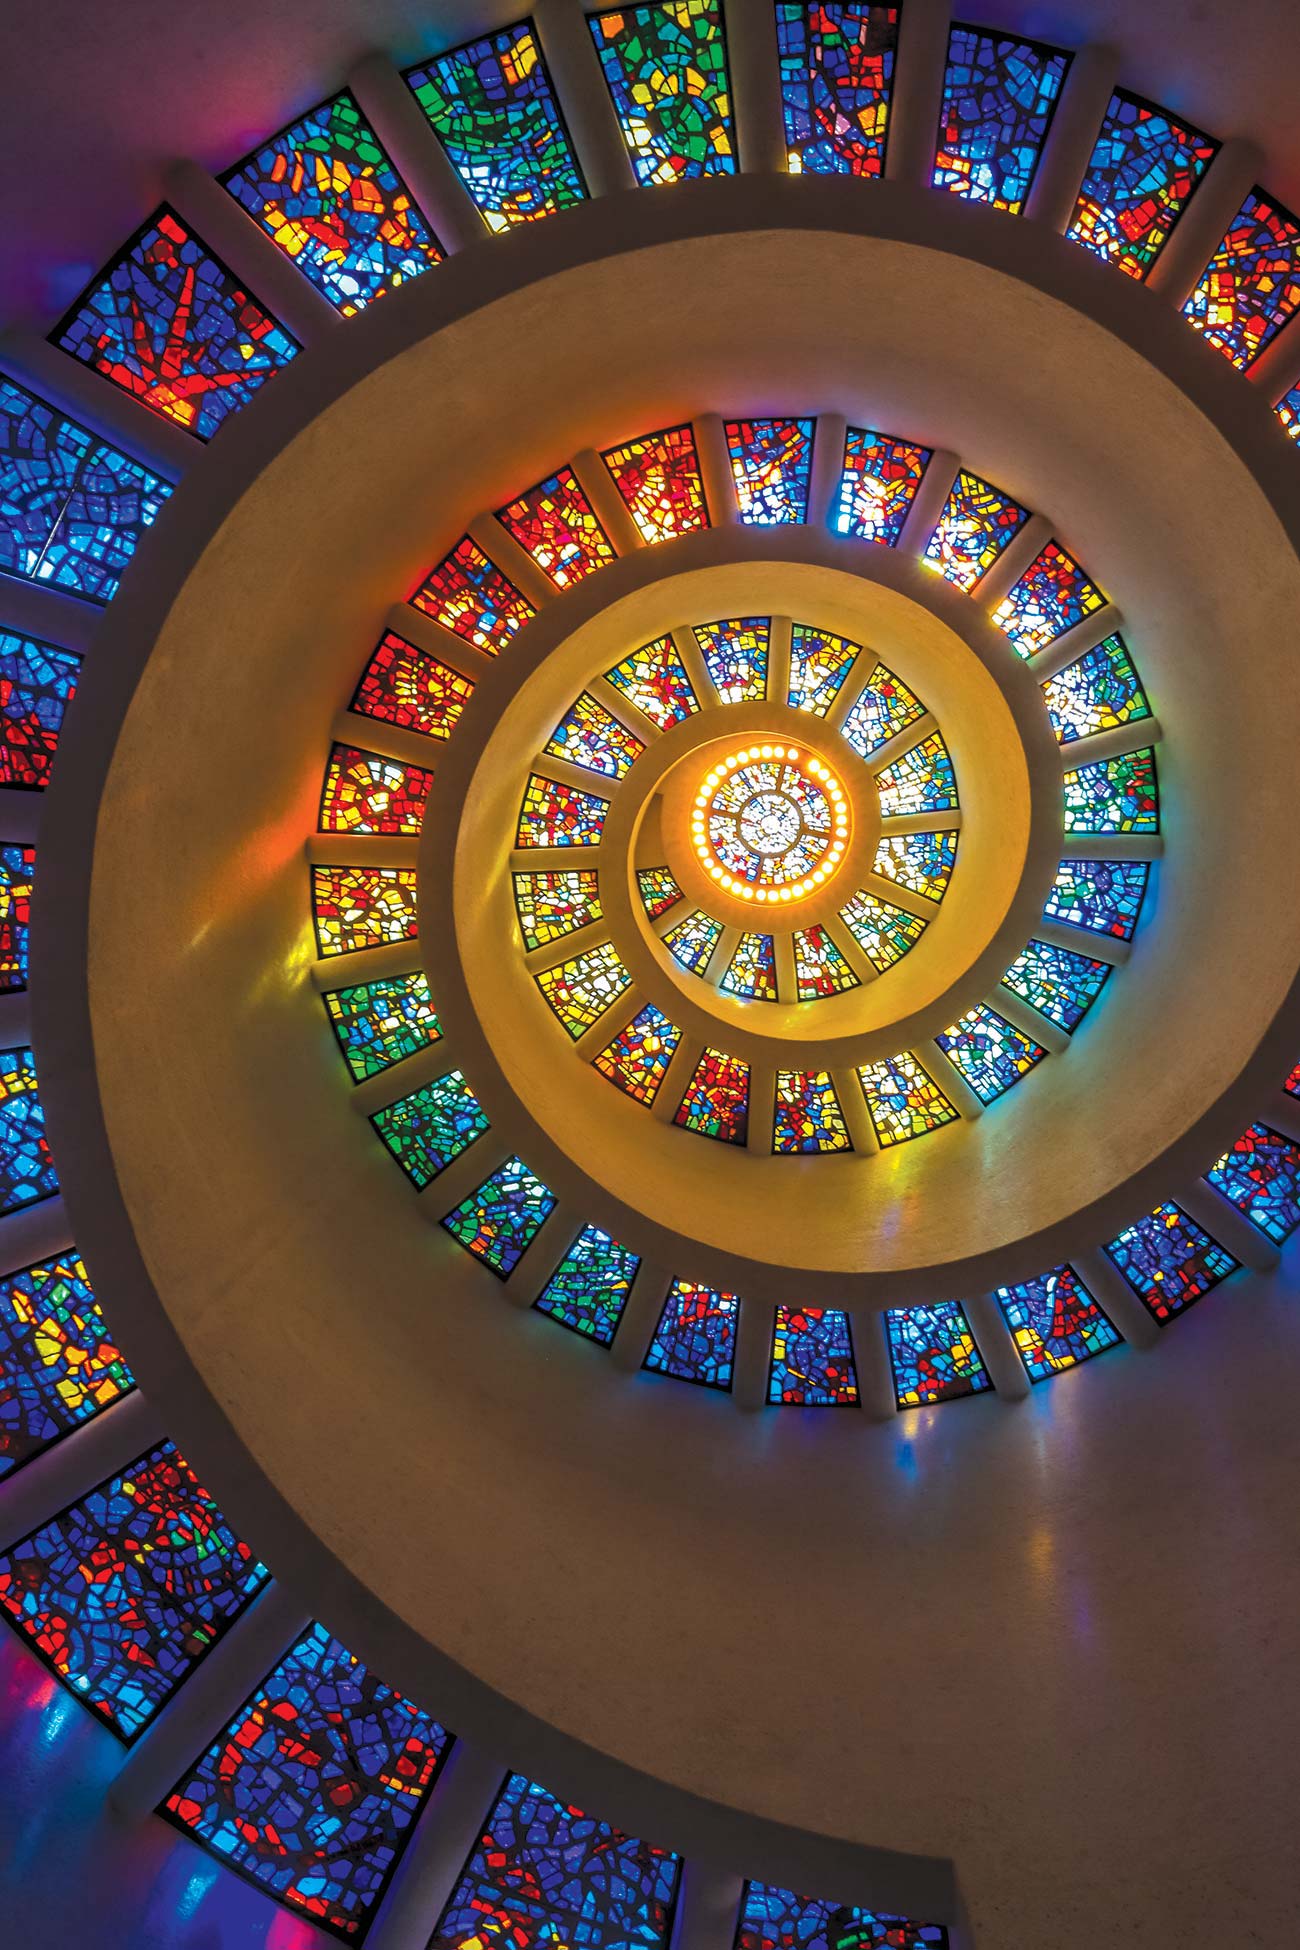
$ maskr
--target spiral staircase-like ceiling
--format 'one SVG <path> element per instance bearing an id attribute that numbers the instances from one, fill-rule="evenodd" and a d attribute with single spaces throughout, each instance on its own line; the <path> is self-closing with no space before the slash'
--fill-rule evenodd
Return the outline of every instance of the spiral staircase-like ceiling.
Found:
<path id="1" fill-rule="evenodd" d="M 10 1833 L 0 1890 L 23 1941 L 224 1950 L 563 1943 L 681 1950 L 1291 1941 L 1293 1566 L 1286 1549 L 1300 1186 L 1300 845 L 1291 788 L 1300 574 L 1300 169 L 1285 86 L 1296 21 L 1251 7 L 1232 26 L 1169 9 L 825 6 L 686 0 L 599 14 L 545 0 L 528 22 L 501 8 L 258 8 L 165 19 L 168 77 L 54 9 L 21 23 L 29 83 L 3 134 L 27 177 L 0 263 L 0 1284 L 0 1572 Z"/>

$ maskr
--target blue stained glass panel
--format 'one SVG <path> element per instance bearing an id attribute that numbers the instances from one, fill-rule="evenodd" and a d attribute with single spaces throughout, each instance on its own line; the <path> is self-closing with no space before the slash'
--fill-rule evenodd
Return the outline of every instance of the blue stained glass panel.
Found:
<path id="1" fill-rule="evenodd" d="M 730 1389 L 732 1380 L 739 1307 L 737 1296 L 680 1279 L 673 1282 L 644 1364 L 645 1369 L 711 1387 Z"/>
<path id="2" fill-rule="evenodd" d="M 610 1235 L 594 1225 L 587 1225 L 549 1280 L 535 1303 L 537 1309 L 574 1331 L 608 1347 L 613 1340 L 640 1263 L 639 1256 L 623 1248 Z"/>
<path id="3" fill-rule="evenodd" d="M 1068 53 L 1033 42 L 955 24 L 950 34 L 933 179 L 934 185 L 1016 215 L 1023 209 L 1070 60 Z"/>
<path id="4" fill-rule="evenodd" d="M 748 1880 L 745 1885 L 735 1950 L 947 1950 L 948 1936 L 946 1929 L 888 1913 L 805 1897 L 775 1885 Z"/>

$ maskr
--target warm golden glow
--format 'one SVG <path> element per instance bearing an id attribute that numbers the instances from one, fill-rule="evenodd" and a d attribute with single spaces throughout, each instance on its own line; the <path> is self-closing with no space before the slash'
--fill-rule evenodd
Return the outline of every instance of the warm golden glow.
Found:
<path id="1" fill-rule="evenodd" d="M 815 891 L 838 869 L 847 848 L 850 828 L 850 802 L 838 778 L 823 760 L 792 745 L 765 741 L 740 748 L 707 772 L 698 789 L 692 815 L 692 841 L 701 866 L 721 890 L 740 900 L 787 905 Z"/>

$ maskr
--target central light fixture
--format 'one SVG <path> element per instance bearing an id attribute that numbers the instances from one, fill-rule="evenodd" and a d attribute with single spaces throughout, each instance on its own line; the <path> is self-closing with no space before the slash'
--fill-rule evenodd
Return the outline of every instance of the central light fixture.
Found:
<path id="1" fill-rule="evenodd" d="M 822 760 L 792 745 L 764 742 L 739 748 L 710 770 L 699 785 L 692 814 L 692 839 L 701 866 L 725 893 L 746 901 L 788 903 L 812 893 L 836 871 L 847 848 L 850 820 L 848 796 L 833 772 Z"/>

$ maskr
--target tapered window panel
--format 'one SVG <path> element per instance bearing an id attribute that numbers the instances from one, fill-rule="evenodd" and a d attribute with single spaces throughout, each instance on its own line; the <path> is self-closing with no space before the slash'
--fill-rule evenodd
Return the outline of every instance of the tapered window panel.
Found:
<path id="1" fill-rule="evenodd" d="M 1067 834 L 1093 835 L 1122 834 L 1153 834 L 1159 831 L 1159 806 L 1155 754 L 1151 747 L 1119 757 L 1098 761 L 1063 774 L 1064 826 Z"/>
<path id="2" fill-rule="evenodd" d="M 611 1345 L 640 1263 L 639 1256 L 618 1244 L 610 1235 L 594 1225 L 587 1225 L 548 1281 L 535 1303 L 538 1310 L 578 1333 L 606 1346 Z"/>
<path id="3" fill-rule="evenodd" d="M 39 790 L 48 784 L 67 706 L 75 692 L 82 660 L 74 654 L 31 638 L 0 630 L 0 787 Z"/>
<path id="4" fill-rule="evenodd" d="M 851 428 L 847 429 L 843 468 L 834 501 L 831 526 L 838 533 L 895 547 L 933 452 L 922 446 L 873 431 Z"/>
<path id="5" fill-rule="evenodd" d="M 900 11 L 897 6 L 865 4 L 865 0 L 821 0 L 820 4 L 778 2 L 776 9 L 779 67 L 788 167 L 792 173 L 838 173 L 873 178 L 883 175 Z"/>
<path id="6" fill-rule="evenodd" d="M 878 972 L 884 973 L 915 946 L 928 924 L 926 918 L 909 913 L 865 890 L 859 890 L 840 911 L 841 918 Z"/>
<path id="7" fill-rule="evenodd" d="M 0 843 L 0 993 L 25 990 L 28 984 L 30 939 L 30 913 L 35 871 L 35 849 L 30 846 Z"/>
<path id="8" fill-rule="evenodd" d="M 695 626 L 695 634 L 705 661 L 709 677 L 722 703 L 761 702 L 766 698 L 770 629 L 770 619 L 752 617 Z"/>
<path id="9" fill-rule="evenodd" d="M 1151 716 L 1150 707 L 1122 636 L 1116 633 L 1042 684 L 1051 724 L 1059 743 L 1065 744 Z"/>
<path id="10" fill-rule="evenodd" d="M 811 419 L 758 419 L 725 422 L 725 432 L 740 522 L 755 525 L 801 524 L 807 521 L 813 442 L 815 422 Z"/>
<path id="11" fill-rule="evenodd" d="M 366 667 L 351 704 L 352 711 L 443 741 L 449 740 L 475 687 L 471 681 L 393 631 L 386 631 Z"/>
<path id="12" fill-rule="evenodd" d="M 886 743 L 925 715 L 925 707 L 902 681 L 882 664 L 876 663 L 868 680 L 846 715 L 841 733 L 861 758 L 868 758 Z"/>
<path id="13" fill-rule="evenodd" d="M 606 673 L 605 677 L 662 731 L 698 710 L 699 705 L 689 678 L 671 638 L 664 636 L 644 645 Z"/>
<path id="14" fill-rule="evenodd" d="M 873 862 L 873 873 L 927 899 L 938 901 L 942 899 L 955 867 L 958 836 L 954 830 L 930 833 L 885 836 L 879 843 Z"/>
<path id="15" fill-rule="evenodd" d="M 1056 879 L 1044 909 L 1044 918 L 1123 941 L 1132 939 L 1146 891 L 1151 868 L 1143 861 L 1070 860 L 1059 863 Z"/>
<path id="16" fill-rule="evenodd" d="M 40 1100 L 31 1048 L 20 1047 L 0 1051 L 0 1216 L 39 1202 L 58 1194 L 59 1184 L 45 1130 L 44 1110 Z"/>
<path id="17" fill-rule="evenodd" d="M 652 1005 L 648 1003 L 619 1034 L 593 1059 L 595 1068 L 635 1101 L 648 1106 L 654 1102 L 680 1038 L 681 1030 Z"/>
<path id="18" fill-rule="evenodd" d="M 960 469 L 922 558 L 965 593 L 971 593 L 1030 517 L 1030 511 L 991 483 Z"/>
<path id="19" fill-rule="evenodd" d="M 566 466 L 498 511 L 496 517 L 557 588 L 569 588 L 614 558 L 614 551 L 574 472 Z"/>
<path id="20" fill-rule="evenodd" d="M 703 974 L 722 934 L 722 923 L 698 910 L 693 910 L 662 937 L 664 945 L 677 963 L 688 972 Z"/>
<path id="21" fill-rule="evenodd" d="M 1103 1248 L 1120 1273 L 1155 1318 L 1162 1325 L 1238 1269 L 1240 1262 L 1176 1204 L 1167 1201 L 1120 1233 Z"/>
<path id="22" fill-rule="evenodd" d="M 737 165 L 721 0 L 661 0 L 656 4 L 634 6 L 589 17 L 588 23 L 639 186 L 667 184 L 691 177 L 733 173 Z"/>
<path id="23" fill-rule="evenodd" d="M 0 1278 L 0 1480 L 133 1388 L 134 1380 L 107 1326 L 79 1254 L 73 1249 Z"/>
<path id="24" fill-rule="evenodd" d="M 1072 1266 L 1063 1265 L 1024 1284 L 997 1288 L 998 1303 L 1031 1381 L 1038 1382 L 1105 1351 L 1120 1342 L 1121 1337 Z"/>
<path id="25" fill-rule="evenodd" d="M 847 1406 L 857 1404 L 858 1388 L 849 1321 L 845 1311 L 830 1308 L 778 1306 L 776 1312 L 768 1390 L 769 1404 L 811 1406 Z"/>
<path id="26" fill-rule="evenodd" d="M 645 1369 L 702 1385 L 727 1390 L 732 1386 L 739 1306 L 736 1295 L 675 1279 L 665 1304 L 643 1365 Z"/>
<path id="27" fill-rule="evenodd" d="M 536 974 L 535 980 L 545 1000 L 572 1039 L 579 1040 L 631 984 L 631 978 L 613 943 L 606 943 Z"/>
<path id="28" fill-rule="evenodd" d="M 162 207 L 93 283 L 51 336 L 61 348 L 97 370 L 139 401 L 202 439 L 210 438 L 227 418 L 244 407 L 268 377 L 288 364 L 300 349 L 297 342 L 167 206 Z"/>
<path id="29" fill-rule="evenodd" d="M 19 384 L 0 373 L 0 573 L 49 585 L 103 604 L 111 600 L 146 530 L 152 525 L 172 491 L 172 485 Z M 27 639 L 3 637 L 6 658 L 15 655 L 14 643 L 25 645 L 35 666 L 68 655 Z"/>
<path id="30" fill-rule="evenodd" d="M 318 1623 L 311 1623 L 166 1798 L 160 1811 L 224 1864 L 334 1935 L 358 1942 L 377 1907 L 453 1739 L 443 1727 L 383 1681 Z"/>
<path id="31" fill-rule="evenodd" d="M 313 915 L 319 953 L 324 957 L 416 939 L 418 933 L 416 873 L 410 868 L 319 866 L 310 869 Z"/>
<path id="32" fill-rule="evenodd" d="M 651 545 L 711 525 L 692 429 L 688 424 L 646 436 L 604 453 L 602 457 L 643 540 Z"/>
<path id="33" fill-rule="evenodd" d="M 531 951 L 602 918 L 603 910 L 599 896 L 597 874 L 591 870 L 564 870 L 555 872 L 516 873 L 513 877 L 515 905 L 525 949 Z"/>
<path id="34" fill-rule="evenodd" d="M 434 776 L 430 770 L 337 742 L 332 749 L 323 787 L 319 825 L 321 831 L 352 835 L 419 834 L 424 807 Z"/>
<path id="35" fill-rule="evenodd" d="M 797 997 L 801 1002 L 827 998 L 860 985 L 858 977 L 838 946 L 822 926 L 796 931 L 793 938 Z"/>
<path id="36" fill-rule="evenodd" d="M 545 748 L 546 753 L 615 780 L 622 778 L 645 749 L 644 744 L 622 725 L 607 708 L 588 692 L 583 692 L 553 732 Z"/>
<path id="37" fill-rule="evenodd" d="M 747 1142 L 748 1118 L 749 1068 L 744 1061 L 711 1048 L 705 1048 L 673 1120 L 680 1127 L 730 1144 L 743 1145 Z"/>
<path id="38" fill-rule="evenodd" d="M 1277 404 L 1274 409 L 1282 426 L 1291 440 L 1300 442 L 1300 384 L 1291 388 Z"/>
<path id="39" fill-rule="evenodd" d="M 1297 1064 L 1288 1075 L 1283 1086 L 1285 1092 L 1293 1096 L 1300 1096 L 1300 1064 Z"/>
<path id="40" fill-rule="evenodd" d="M 933 178 L 934 185 L 1016 215 L 1023 210 L 1071 58 L 1066 52 L 1043 44 L 957 24 L 950 31 Z"/>
<path id="41" fill-rule="evenodd" d="M 1097 959 L 1033 938 L 1004 975 L 1000 984 L 1068 1033 L 1072 1033 L 1094 1003 L 1111 975 L 1111 965 Z"/>
<path id="42" fill-rule="evenodd" d="M 893 817 L 952 810 L 957 807 L 957 789 L 950 757 L 941 734 L 934 731 L 879 773 L 876 781 L 883 817 Z"/>
<path id="43" fill-rule="evenodd" d="M 561 1801 L 524 1775 L 510 1774 L 504 1784 L 429 1943 L 428 1950 L 486 1950 L 489 1943 L 530 1950 L 665 1950 L 671 1930 L 681 1858 L 627 1835 Z"/>
<path id="44" fill-rule="evenodd" d="M 1019 656 L 1028 659 L 1108 603 L 1104 594 L 1094 585 L 1079 564 L 1054 541 L 1049 541 L 1029 568 L 992 612 L 992 622 L 1007 635 Z"/>
<path id="45" fill-rule="evenodd" d="M 163 1441 L 0 1556 L 0 1606 L 39 1656 L 101 1720 L 128 1741 L 144 1728 L 265 1583 L 269 1573 L 231 1528 L 170 1440 Z"/>
<path id="46" fill-rule="evenodd" d="M 778 1154 L 834 1153 L 853 1150 L 852 1143 L 833 1081 L 828 1072 L 800 1072 L 777 1070 L 772 1150 Z"/>
<path id="47" fill-rule="evenodd" d="M 526 21 L 463 45 L 406 72 L 405 78 L 489 230 L 498 234 L 517 224 L 540 219 L 583 200 L 587 193 L 531 22 Z"/>
<path id="48" fill-rule="evenodd" d="M 778 997 L 773 936 L 758 932 L 745 932 L 740 937 L 720 983 L 723 991 L 746 999 L 776 1001 Z"/>
<path id="49" fill-rule="evenodd" d="M 1300 222 L 1282 205 L 1257 186 L 1249 193 L 1183 309 L 1185 317 L 1238 368 L 1247 369 L 1300 307 Z"/>
<path id="50" fill-rule="evenodd" d="M 1220 145 L 1168 111 L 1123 90 L 1114 91 L 1085 174 L 1066 235 L 1134 278 L 1144 279 Z"/>
<path id="51" fill-rule="evenodd" d="M 354 1081 L 360 1082 L 429 1047 L 442 1034 L 425 973 L 420 971 L 326 992 L 322 1001 Z"/>
<path id="52" fill-rule="evenodd" d="M 898 1408 L 902 1409 L 925 1405 L 989 1390 L 991 1381 L 963 1310 L 956 1302 L 942 1302 L 932 1305 L 887 1310 L 885 1322 Z"/>
<path id="53" fill-rule="evenodd" d="M 982 1103 L 991 1103 L 1020 1081 L 1047 1053 L 1046 1049 L 984 1004 L 978 1005 L 936 1038 L 938 1044 Z"/>
<path id="54" fill-rule="evenodd" d="M 668 912 L 684 898 L 682 891 L 668 867 L 658 867 L 637 870 L 637 884 L 640 897 L 648 918 L 654 920 Z"/>
<path id="55" fill-rule="evenodd" d="M 503 1278 L 509 1275 L 553 1209 L 556 1197 L 518 1157 L 511 1158 L 440 1222 L 464 1248 Z"/>
<path id="56" fill-rule="evenodd" d="M 563 784 L 539 774 L 532 774 L 527 782 L 515 842 L 520 848 L 599 845 L 609 802 L 600 797 Z"/>
<path id="57" fill-rule="evenodd" d="M 839 694 L 860 652 L 860 645 L 831 632 L 796 622 L 792 627 L 788 704 L 822 718 Z"/>
<path id="58" fill-rule="evenodd" d="M 416 1090 L 372 1115 L 376 1132 L 418 1190 L 424 1188 L 455 1158 L 489 1129 L 489 1121 L 461 1072 L 455 1069 L 443 1077 Z"/>
<path id="59" fill-rule="evenodd" d="M 960 1114 L 912 1052 L 902 1052 L 892 1058 L 858 1067 L 857 1074 L 876 1137 L 882 1149 L 923 1136 L 957 1119 Z"/>
<path id="60" fill-rule="evenodd" d="M 412 604 L 447 629 L 491 656 L 506 650 L 516 633 L 535 615 L 534 607 L 467 534 L 427 576 L 411 597 Z"/>
<path id="61" fill-rule="evenodd" d="M 748 1880 L 745 1884 L 735 1950 L 947 1950 L 948 1937 L 945 1929 L 888 1913 L 804 1897 L 775 1885 Z"/>
<path id="62" fill-rule="evenodd" d="M 345 92 L 312 109 L 220 178 L 226 188 L 302 273 L 345 316 L 352 316 L 385 292 L 406 283 L 441 260 L 436 242 L 390 159 L 350 93 Z"/>
<path id="63" fill-rule="evenodd" d="M 1274 1242 L 1281 1245 L 1300 1222 L 1300 1144 L 1260 1122 L 1252 1124 L 1206 1173 L 1207 1181 Z"/>

